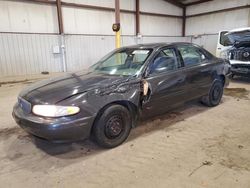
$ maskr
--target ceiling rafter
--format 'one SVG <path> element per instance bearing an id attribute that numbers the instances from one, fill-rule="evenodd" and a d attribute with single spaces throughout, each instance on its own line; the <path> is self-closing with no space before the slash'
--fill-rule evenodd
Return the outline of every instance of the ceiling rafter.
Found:
<path id="1" fill-rule="evenodd" d="M 48 4 L 56 5 L 56 0 L 19 0 L 20 3 L 20 1 L 23 2 L 28 2 L 33 3 L 36 2 L 34 3 Z M 18 0 L 10 0 L 8 1 L 12 1 L 16 2 Z"/>
<path id="2" fill-rule="evenodd" d="M 211 1 L 214 1 L 212 0 L 201 0 L 199 1 L 193 2 L 185 4 L 185 6 L 190 6 L 199 4 Z"/>
<path id="3" fill-rule="evenodd" d="M 211 1 L 214 1 L 212 0 L 201 0 L 188 3 L 183 3 L 186 1 L 184 0 L 163 0 L 178 7 L 183 8 L 185 7 L 199 4 Z"/>
<path id="4" fill-rule="evenodd" d="M 199 4 L 211 1 L 214 1 L 212 0 L 200 0 L 192 2 L 187 3 L 183 3 L 187 0 L 164 0 L 164 1 L 174 5 L 178 7 L 183 8 L 185 7 Z M 19 0 L 19 1 L 30 2 L 34 2 L 48 4 L 56 4 L 56 0 Z M 65 4 L 74 4 L 72 3 L 66 3 L 65 1 Z M 11 1 L 16 1 L 18 0 L 8 0 Z"/>
<path id="5" fill-rule="evenodd" d="M 182 3 L 178 1 L 174 0 L 163 0 L 178 7 L 183 8 L 186 6 Z"/>

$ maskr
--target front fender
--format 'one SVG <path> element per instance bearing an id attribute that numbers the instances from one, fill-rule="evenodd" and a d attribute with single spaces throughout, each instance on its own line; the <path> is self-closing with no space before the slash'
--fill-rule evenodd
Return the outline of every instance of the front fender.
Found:
<path id="1" fill-rule="evenodd" d="M 75 95 L 64 100 L 58 103 L 60 105 L 69 105 L 76 106 L 80 107 L 82 113 L 83 113 L 87 116 L 96 116 L 100 110 L 109 104 L 120 101 L 127 101 L 133 104 L 137 107 L 139 106 L 141 96 L 140 81 L 134 81 L 133 83 L 129 82 L 130 83 L 121 84 L 117 86 L 112 85 L 112 86 L 105 88 L 97 89 L 93 90 L 83 93 Z"/>

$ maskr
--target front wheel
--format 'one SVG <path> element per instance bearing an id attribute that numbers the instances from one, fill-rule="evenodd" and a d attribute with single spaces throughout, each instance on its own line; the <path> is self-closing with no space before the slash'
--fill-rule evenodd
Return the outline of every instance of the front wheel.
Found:
<path id="1" fill-rule="evenodd" d="M 222 98 L 223 94 L 223 88 L 224 90 L 223 83 L 220 81 L 218 80 L 214 82 L 214 83 L 210 89 L 209 93 L 208 95 L 203 97 L 202 99 L 202 103 L 210 107 L 214 107 L 218 105 L 219 105 L 220 102 Z"/>
<path id="2" fill-rule="evenodd" d="M 132 123 L 132 119 L 130 114 L 128 110 L 124 106 L 118 105 L 113 105 L 108 107 L 103 111 L 103 112 L 96 120 L 93 129 L 93 135 L 97 143 L 101 146 L 107 148 L 112 148 L 117 146 L 121 144 L 126 140 L 129 135 L 131 128 Z"/>

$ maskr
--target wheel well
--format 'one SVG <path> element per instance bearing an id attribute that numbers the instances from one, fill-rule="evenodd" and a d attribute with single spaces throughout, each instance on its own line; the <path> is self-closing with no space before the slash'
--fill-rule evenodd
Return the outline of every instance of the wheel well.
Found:
<path id="1" fill-rule="evenodd" d="M 118 104 L 125 107 L 129 110 L 130 113 L 137 114 L 137 106 L 133 103 L 129 101 L 117 101 L 110 104 Z"/>
<path id="2" fill-rule="evenodd" d="M 106 105 L 102 108 L 100 109 L 95 118 L 93 126 L 97 120 L 107 108 L 113 105 L 119 105 L 123 106 L 128 109 L 128 110 L 130 113 L 132 117 L 132 127 L 135 127 L 136 121 L 138 117 L 138 107 L 133 103 L 129 101 L 121 100 L 123 101 L 115 101 Z M 93 131 L 93 127 L 92 125 L 92 129 Z"/>

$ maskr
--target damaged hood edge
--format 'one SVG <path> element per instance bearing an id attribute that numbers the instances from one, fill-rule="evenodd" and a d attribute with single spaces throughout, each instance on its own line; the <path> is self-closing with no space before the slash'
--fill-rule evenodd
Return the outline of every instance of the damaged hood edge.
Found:
<path id="1" fill-rule="evenodd" d="M 68 74 L 64 76 L 56 78 L 43 81 L 36 83 L 25 89 L 21 92 L 19 96 L 32 103 L 33 104 L 55 104 L 66 99 L 71 97 L 77 95 L 87 92 L 91 92 L 91 94 L 102 94 L 116 92 L 126 92 L 129 86 L 130 80 L 135 79 L 132 77 L 127 77 L 108 75 L 99 74 L 95 73 L 79 74 L 74 73 L 72 74 Z M 90 91 L 94 91 L 93 93 Z"/>

